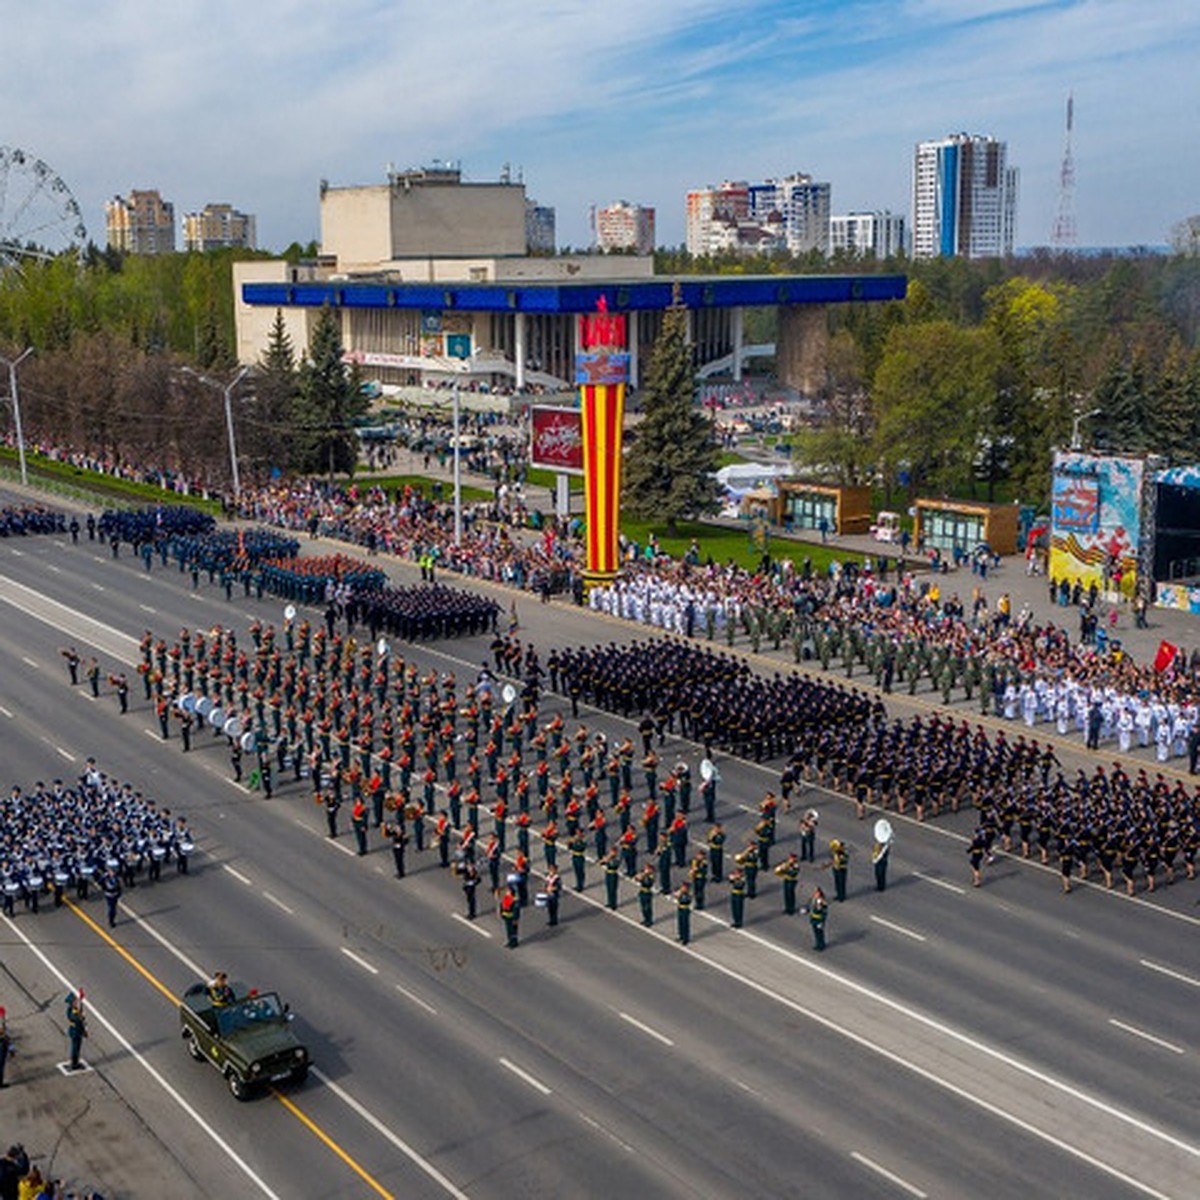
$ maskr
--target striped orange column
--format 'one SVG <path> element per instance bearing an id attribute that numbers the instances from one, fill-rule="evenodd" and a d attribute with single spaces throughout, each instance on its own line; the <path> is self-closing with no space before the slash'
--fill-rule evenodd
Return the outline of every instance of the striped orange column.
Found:
<path id="1" fill-rule="evenodd" d="M 623 418 L 625 383 L 609 384 L 584 384 L 580 386 L 583 437 L 586 523 L 586 576 L 590 584 L 612 578 L 619 570 L 619 525 Z"/>

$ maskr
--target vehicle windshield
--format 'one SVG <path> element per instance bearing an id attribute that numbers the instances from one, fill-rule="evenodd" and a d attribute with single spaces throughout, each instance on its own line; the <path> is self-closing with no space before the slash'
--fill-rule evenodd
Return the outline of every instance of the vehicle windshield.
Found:
<path id="1" fill-rule="evenodd" d="M 273 993 L 249 998 L 216 1010 L 217 1021 L 220 1034 L 227 1035 L 252 1027 L 257 1024 L 282 1017 L 282 1011 L 277 997 Z"/>

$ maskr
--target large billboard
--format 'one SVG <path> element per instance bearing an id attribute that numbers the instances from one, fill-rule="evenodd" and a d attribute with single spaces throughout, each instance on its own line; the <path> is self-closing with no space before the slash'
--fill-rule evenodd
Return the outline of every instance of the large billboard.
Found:
<path id="1" fill-rule="evenodd" d="M 531 465 L 566 474 L 582 474 L 584 468 L 582 418 L 581 410 L 557 407 L 534 405 L 531 409 Z"/>
<path id="2" fill-rule="evenodd" d="M 1141 547 L 1143 492 L 1146 477 L 1143 459 L 1102 456 L 1079 451 L 1060 451 L 1055 454 L 1053 470 L 1049 574 L 1051 579 L 1079 582 L 1085 590 L 1094 582 L 1102 592 L 1120 590 L 1125 596 L 1133 595 Z"/>

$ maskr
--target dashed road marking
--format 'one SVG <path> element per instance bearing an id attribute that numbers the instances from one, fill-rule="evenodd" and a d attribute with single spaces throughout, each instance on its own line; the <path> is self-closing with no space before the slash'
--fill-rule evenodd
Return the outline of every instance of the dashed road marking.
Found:
<path id="1" fill-rule="evenodd" d="M 551 1089 L 532 1075 L 504 1057 L 500 1057 L 498 1061 L 508 1070 L 543 1095 L 552 1095 Z"/>
<path id="2" fill-rule="evenodd" d="M 339 948 L 342 954 L 373 975 L 379 975 L 379 969 L 369 962 L 345 946 Z"/>

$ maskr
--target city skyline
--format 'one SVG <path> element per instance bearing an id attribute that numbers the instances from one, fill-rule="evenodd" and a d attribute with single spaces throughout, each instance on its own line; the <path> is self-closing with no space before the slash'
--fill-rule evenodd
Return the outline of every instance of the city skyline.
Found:
<path id="1" fill-rule="evenodd" d="M 559 245 L 589 245 L 588 210 L 623 196 L 656 209 L 659 244 L 683 243 L 686 191 L 731 178 L 777 178 L 800 170 L 832 184 L 832 212 L 887 208 L 910 217 L 914 144 L 964 130 L 1002 138 L 1022 172 L 1017 246 L 1049 244 L 1055 215 L 1067 93 L 1075 95 L 1076 210 L 1079 246 L 1164 243 L 1173 223 L 1200 209 L 1200 164 L 1178 150 L 1197 108 L 1192 66 L 1200 41 L 1200 10 L 1176 0 L 1150 6 L 1130 0 L 750 0 L 736 7 L 710 0 L 611 0 L 605 4 L 447 0 L 436 21 L 412 4 L 356 0 L 330 11 L 307 0 L 267 0 L 249 10 L 218 0 L 193 12 L 133 3 L 105 13 L 73 0 L 17 9 L 16 0 L 0 0 L 14 46 L 0 88 L 7 116 L 0 140 L 46 159 L 78 199 L 92 240 L 103 243 L 104 202 L 133 188 L 156 188 L 183 211 L 222 197 L 257 215 L 259 244 L 275 250 L 318 237 L 318 185 L 382 182 L 389 163 L 407 167 L 447 158 L 461 160 L 466 180 L 495 180 L 506 162 L 522 173 L 529 195 L 557 210 Z"/>

